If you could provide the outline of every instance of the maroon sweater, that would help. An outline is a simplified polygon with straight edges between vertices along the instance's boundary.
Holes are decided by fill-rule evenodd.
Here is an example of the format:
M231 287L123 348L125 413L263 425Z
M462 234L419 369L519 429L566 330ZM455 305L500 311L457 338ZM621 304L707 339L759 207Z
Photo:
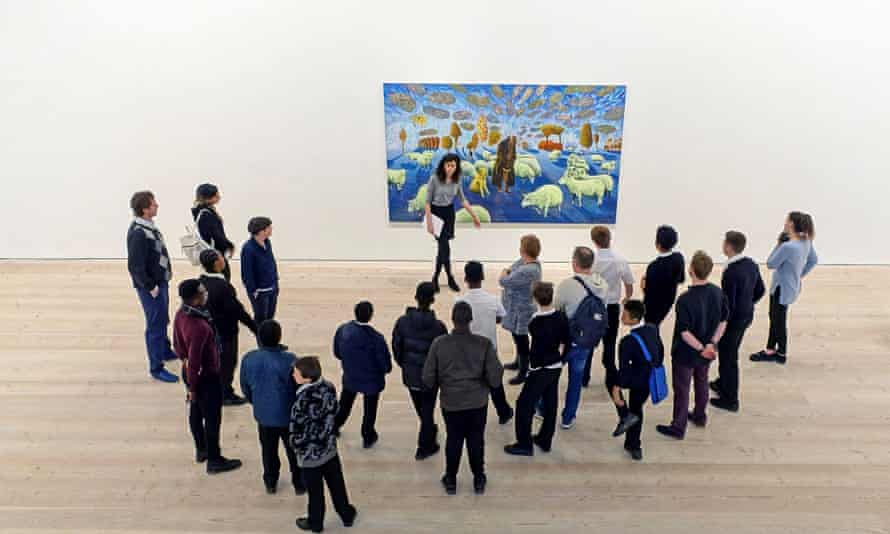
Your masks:
M218 376L220 369L220 360L213 328L207 320L197 315L190 314L183 309L179 309L176 314L174 321L174 350L186 367L186 379L189 390L195 394L200 378L207 376Z

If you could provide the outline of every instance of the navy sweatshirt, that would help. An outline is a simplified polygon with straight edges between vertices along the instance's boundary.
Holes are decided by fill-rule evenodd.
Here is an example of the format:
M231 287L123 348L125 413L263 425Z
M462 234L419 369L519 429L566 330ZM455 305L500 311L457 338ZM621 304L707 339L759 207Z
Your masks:
M729 310L726 297L721 289L715 285L709 283L704 285L690 286L688 290L678 298L676 308L676 319L672 345L672 357L674 364L690 367L695 367L708 364L712 361L704 358L682 338L681 334L685 331L689 331L704 345L710 344L720 322L726 321L729 315Z
M242 246L241 255L241 272L242 280L249 296L253 297L255 292L259 290L272 290L278 288L278 275L277 266L270 239L265 240L265 247L259 245L252 237Z
M631 334L624 336L619 343L619 370L618 381L621 388L638 389L648 389L651 368L663 365L664 347L657 328L652 325L645 324L630 331L641 337L652 359L652 364L647 360L639 343Z
M722 288L727 298L729 309L729 322L738 323L748 323L754 318L754 305L765 295L765 287L757 264L749 258L744 257L727 264L722 275Z
M220 253L224 255L229 251L234 250L235 246L226 236L222 220L213 207L202 205L191 208L193 219L197 221L197 230L202 239ZM198 220L198 215L204 212Z
M648 265L645 277L644 303L646 309L644 321L648 324L658 325L663 321L673 306L676 298L678 285L685 281L685 261L683 255L677 251L665 256L659 256Z

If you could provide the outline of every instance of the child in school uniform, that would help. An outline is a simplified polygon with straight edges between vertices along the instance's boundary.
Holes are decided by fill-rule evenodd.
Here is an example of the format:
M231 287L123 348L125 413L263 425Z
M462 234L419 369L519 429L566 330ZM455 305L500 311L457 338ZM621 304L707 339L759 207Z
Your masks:
M644 322L645 308L643 302L636 300L627 300L621 315L621 323L630 328L630 333L622 338L619 345L619 356L620 362L617 383L612 389L611 394L620 416L620 421L612 436L616 437L625 434L624 448L634 460L639 461L643 458L640 438L643 420L643 407L650 394L649 379L652 368L661 366L663 362L663 345L657 328ZM621 394L621 389L629 389L629 399L625 400ZM641 344L645 345L651 359L651 363L646 357Z
M657 228L655 244L658 255L648 266L641 283L644 294L644 303L646 310L645 322L658 328L673 306L676 298L678 286L684 282L685 259L681 253L673 250L678 241L678 235L675 228L664 225Z
M676 308L676 319L672 345L672 377L674 396L673 419L670 425L657 425L658 433L677 439L683 439L690 417L696 426L704 427L707 421L706 414L709 393L708 372L710 364L717 356L716 348L724 333L729 312L727 300L721 288L707 281L713 269L713 261L704 251L697 251L691 260L689 271L693 283L686 292L678 298ZM688 413L690 386L694 380L695 405L693 413Z
M718 346L719 358L719 377L710 384L711 390L720 396L710 400L712 406L734 412L739 411L739 349L746 331L753 321L755 304L765 295L765 288L758 265L754 261L743 254L746 244L746 236L740 232L730 231L725 234L723 249L728 260L723 272L721 284L728 301L730 315L727 322L727 328Z
M334 423L338 408L336 387L322 377L320 364L317 357L308 356L298 359L294 364L293 377L297 385L295 399L291 410L289 430L289 444L295 453L308 493L308 515L297 519L295 524L299 529L322 533L325 511L324 486L326 482L334 506L345 527L352 527L358 512L349 500L337 447L337 435Z
M564 312L556 310L553 306L553 284L546 282L535 282L532 288L532 294L539 308L528 325L531 336L530 368L517 402L515 425L516 443L504 447L505 452L513 455L530 456L534 454L533 444L537 445L545 452L550 452L556 424L558 397L558 387L566 348L571 342L569 323ZM543 419L538 435L532 436L532 425L534 413L540 399Z

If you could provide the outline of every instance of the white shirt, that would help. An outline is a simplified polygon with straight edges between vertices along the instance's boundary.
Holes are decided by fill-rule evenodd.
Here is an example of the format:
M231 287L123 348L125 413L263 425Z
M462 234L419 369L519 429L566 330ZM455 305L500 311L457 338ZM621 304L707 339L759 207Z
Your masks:
M736 262L746 258L748 257L742 254L737 254L737 255L727 259L726 265L729 265Z
M609 248L605 249L600 249L596 252L593 270L597 273L605 280L608 285L608 289L604 301L605 305L620 303L622 295L622 289L625 284L633 285L635 281L627 261L622 257L616 254Z
M502 318L506 315L506 311L499 298L487 292L484 289L478 288L476 289L470 289L461 297L456 300L466 302L471 306L473 314L473 319L470 325L470 329L473 334L484 336L490 340L497 352L497 319Z

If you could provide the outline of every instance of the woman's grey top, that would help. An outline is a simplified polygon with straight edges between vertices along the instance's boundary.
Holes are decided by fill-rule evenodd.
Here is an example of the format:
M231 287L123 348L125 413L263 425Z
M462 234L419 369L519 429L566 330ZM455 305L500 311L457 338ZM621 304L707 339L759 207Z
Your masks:
M510 267L510 274L499 281L499 285L503 288L502 301L507 313L502 322L502 326L513 334L523 335L528 333L528 325L537 308L532 298L531 287L533 283L542 280L542 273L541 264L536 261L525 264L521 258Z
M462 203L467 201L466 200L459 181L455 182L447 181L443 184L434 173L427 185L427 190L426 194L427 202L435 206L446 207L452 205L454 200L455 196L459 197Z

